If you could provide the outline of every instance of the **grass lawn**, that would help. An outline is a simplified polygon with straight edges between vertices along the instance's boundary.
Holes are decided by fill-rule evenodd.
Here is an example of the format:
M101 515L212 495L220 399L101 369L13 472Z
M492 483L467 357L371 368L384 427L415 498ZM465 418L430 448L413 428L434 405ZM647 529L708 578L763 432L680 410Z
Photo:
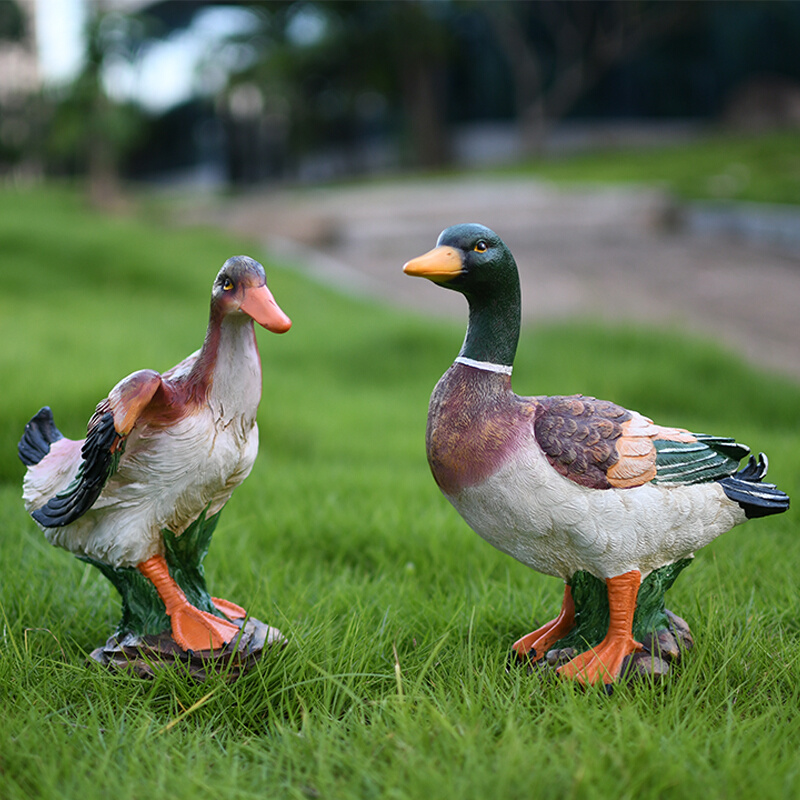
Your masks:
M560 182L623 182L659 184L681 197L691 199L729 200L800 204L800 132L787 131L756 136L750 135L720 134L706 137L698 141L663 147L592 152L567 158L531 162L513 167L514 174L527 173Z
M736 529L704 549L669 594L669 606L690 622L698 645L664 686L619 687L613 697L505 669L510 643L556 613L562 587L495 551L471 532L437 491L425 461L423 441L428 395L460 345L464 327L346 299L274 264L266 264L271 290L295 323L285 337L258 332L264 370L264 395L260 409L261 449L255 468L223 513L206 564L209 587L283 630L291 643L233 686L216 677L199 686L171 673L147 682L86 666L86 655L109 636L119 618L119 600L100 573L47 544L21 506L16 442L26 421L41 405L50 404L65 435L80 438L95 404L119 378L141 367L165 370L202 343L211 283L225 257L243 251L259 257L252 244L210 231L177 231L89 214L71 194L42 190L30 193L0 192L0 386L0 798L284 797L289 798L573 798L794 797L800 795L800 533L795 510ZM772 480L800 497L800 386L758 373L711 345L660 331L564 324L523 330L514 383L518 393L585 393L616 400L666 423L732 436L770 454Z

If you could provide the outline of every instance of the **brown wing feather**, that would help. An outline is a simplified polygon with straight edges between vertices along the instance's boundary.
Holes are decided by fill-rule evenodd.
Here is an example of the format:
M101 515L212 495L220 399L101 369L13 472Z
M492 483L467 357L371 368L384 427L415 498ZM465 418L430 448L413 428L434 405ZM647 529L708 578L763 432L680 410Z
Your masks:
M162 385L162 379L160 374L152 370L141 370L130 375L121 381L112 389L107 398L98 405L88 425L88 431L108 412L112 413L116 432L123 438L130 433L139 417Z
M609 468L606 476L610 485L615 488L631 488L645 484L656 477L656 467L657 451L654 443L656 439L683 442L693 442L697 439L689 432L683 429L663 427L655 424L649 419L635 412L631 412L631 418L622 423L622 433L616 442L618 461Z
M609 402L578 395L576 396L536 398L538 406L534 429L536 439L553 467L561 474L579 484L591 488L604 489L613 486L606 475L619 460L616 443L623 433L623 423L631 418L631 413L621 407Z
M616 488L631 488L645 484L656 477L656 439L693 443L697 439L687 430L656 425L650 419L609 402L582 396L536 398L539 406L534 428L537 440L552 466L561 474L578 484L597 489Z

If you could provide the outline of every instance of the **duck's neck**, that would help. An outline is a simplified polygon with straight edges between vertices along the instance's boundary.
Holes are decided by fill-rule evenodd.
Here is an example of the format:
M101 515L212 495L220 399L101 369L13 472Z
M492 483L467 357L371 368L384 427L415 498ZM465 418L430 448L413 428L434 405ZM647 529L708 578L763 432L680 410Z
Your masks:
M503 368L509 374L514 361L520 333L521 313L521 297L519 283L515 275L514 280L510 280L492 292L466 295L469 305L469 321L465 339L459 354L459 359Z
M228 315L220 318L212 312L205 340L191 373L191 380L205 395L206 400L217 416L227 420L241 415L254 420L261 396L262 381L261 366L252 319L244 315Z

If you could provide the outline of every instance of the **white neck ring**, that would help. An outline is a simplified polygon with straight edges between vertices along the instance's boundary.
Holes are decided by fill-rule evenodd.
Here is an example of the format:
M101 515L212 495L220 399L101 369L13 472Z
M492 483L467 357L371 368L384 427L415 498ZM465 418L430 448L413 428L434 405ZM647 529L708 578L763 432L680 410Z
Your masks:
M512 375L512 366L483 361L476 360L462 356L455 358L455 363L458 363L485 371L507 375Z

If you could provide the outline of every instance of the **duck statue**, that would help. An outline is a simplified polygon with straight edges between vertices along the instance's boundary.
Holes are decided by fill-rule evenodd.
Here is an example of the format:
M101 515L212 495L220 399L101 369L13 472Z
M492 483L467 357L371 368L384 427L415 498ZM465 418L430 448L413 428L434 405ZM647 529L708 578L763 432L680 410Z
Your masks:
M746 519L784 512L789 506L789 496L763 480L768 468L764 454L737 469L750 449L729 439L660 426L640 414L610 402L584 396L522 397L511 391L511 375L520 332L521 294L516 262L505 243L491 230L478 224L460 224L444 230L433 250L406 263L403 271L465 294L469 308L468 328L460 353L433 390L429 408L426 441L428 460L436 483L467 524L490 544L536 570L566 582L559 616L516 642L512 648L518 658L538 662L574 632L582 609L576 609L578 577L591 575L608 603L599 641L583 640L557 673L585 684L614 684L643 645L633 634L642 581L672 570L670 582L696 551Z
M220 510L252 469L258 450L257 412L262 392L261 366L253 322L277 334L289 330L291 322L268 290L263 266L248 256L228 258L213 283L208 327L202 348L163 374L145 368L121 380L98 405L88 424L86 438L77 442L64 437L55 426L50 408L44 407L28 422L17 451L27 469L23 484L24 505L51 544L63 548L99 567L123 595L123 622L118 633L153 634L164 625L182 651L215 651L238 637L246 612L239 605L207 595L201 563Z

